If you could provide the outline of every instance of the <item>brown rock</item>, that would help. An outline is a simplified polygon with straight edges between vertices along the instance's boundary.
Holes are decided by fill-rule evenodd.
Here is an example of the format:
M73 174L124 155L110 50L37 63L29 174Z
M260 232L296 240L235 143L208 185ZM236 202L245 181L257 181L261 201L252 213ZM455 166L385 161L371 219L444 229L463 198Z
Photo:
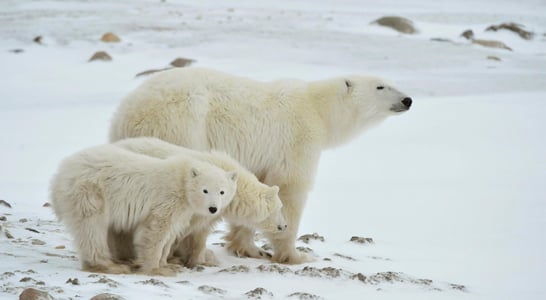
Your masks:
M0 216L0 221L6 221L7 219L7 217L5 216Z
M182 58L177 58L171 62L170 65L174 67L178 67L179 68L188 66L195 62L196 61L192 59Z
M31 244L34 245L44 245L47 244L43 241L36 239L32 239Z
M298 240L308 244L311 240L318 240L322 242L326 241L325 240L323 236L321 236L317 233L312 233L314 234L306 234L299 237Z
M33 39L33 43L34 42L38 44L42 44L42 36L37 36Z
M503 24L496 25L492 25L487 28L486 31L495 31L495 32L501 29L509 30L517 34L522 38L528 40L532 39L534 37L534 33L530 31L523 29L524 26L520 24L514 23L501 23Z
M22 300L52 300L54 299L49 293L32 288L27 288L19 295L19 299Z
M124 300L124 298L118 295L107 293L101 293L103 294L99 294L91 298L90 300Z
M352 242L363 244L373 244L374 242L372 238L368 238L356 236L352 236L350 240Z
M111 32L107 32L101 37L101 41L108 43L115 42L119 42L121 41L119 37L115 34Z
M473 31L469 29L470 30L466 30L460 35L462 36L469 40L472 40L474 38L474 34Z
M43 204L43 207L51 207L51 204L48 202L47 202Z
M263 288L259 287L244 294L249 298L258 299L262 299L262 297L266 297L271 298L274 296L273 293Z
M55 249L63 249L67 248L63 245L58 245L60 246L56 246Z
M88 60L89 62L97 60L107 61L111 61L112 59L112 58L107 52L103 51L98 51Z
M371 24L376 23L382 26L388 27L405 34L412 34L417 33L417 31L413 24L414 23L410 20L402 17L394 16L386 16L373 21Z
M204 293L214 295L223 295L227 293L227 291L222 289L206 285L205 285L198 287L198 290Z
M507 50L512 51L512 49L502 42L494 40L489 40L475 39L471 42L485 47L494 48L506 49Z

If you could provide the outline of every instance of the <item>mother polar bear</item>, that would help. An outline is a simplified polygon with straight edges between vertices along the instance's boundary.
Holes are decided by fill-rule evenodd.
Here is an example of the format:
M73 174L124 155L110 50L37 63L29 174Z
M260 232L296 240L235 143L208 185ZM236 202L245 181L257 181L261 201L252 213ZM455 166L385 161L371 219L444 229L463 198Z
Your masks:
M256 175L264 184L280 186L279 195L283 203L283 210L288 223L288 230L282 233L268 235L274 250L273 260L282 263L296 264L310 261L309 257L295 249L295 242L302 213L308 193L312 187L321 151L345 143L367 128L384 120L389 116L408 110L413 100L382 79L365 76L349 76L319 81L307 82L295 80L284 80L269 82L260 82L211 70L199 68L171 69L150 78L123 100L114 116L109 137L112 142L128 137L153 136L175 144L198 150L212 149L225 151ZM241 255L259 258L263 253L254 243L254 230L245 227L231 226L231 231L227 237L229 249Z

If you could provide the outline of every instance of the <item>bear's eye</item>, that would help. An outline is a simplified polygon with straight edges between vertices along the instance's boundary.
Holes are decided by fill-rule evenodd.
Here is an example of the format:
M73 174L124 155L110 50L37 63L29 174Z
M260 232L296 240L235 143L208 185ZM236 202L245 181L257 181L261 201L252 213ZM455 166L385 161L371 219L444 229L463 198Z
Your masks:
M205 188L203 191L204 194L207 194L208 192L207 188L206 190Z
M224 195L224 191L220 191L220 194L223 195Z
M377 86L376 89L379 90L380 90L384 89L384 86Z
M347 88L351 88L352 86L352 82L346 79L345 80L345 84Z

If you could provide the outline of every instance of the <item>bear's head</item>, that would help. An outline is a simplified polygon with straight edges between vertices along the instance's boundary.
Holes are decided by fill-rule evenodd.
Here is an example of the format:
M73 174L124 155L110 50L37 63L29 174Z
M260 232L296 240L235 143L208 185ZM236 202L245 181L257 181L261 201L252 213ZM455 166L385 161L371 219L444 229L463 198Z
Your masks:
M347 105L359 112L363 117L370 116L370 114L377 115L386 116L407 111L412 106L412 99L408 96L397 89L389 82L383 79L369 76L349 76L344 78L341 89L343 94L343 98Z
M238 175L236 172L227 172L213 165L199 164L190 168L186 181L186 198L192 208L196 214L207 216L217 215L228 205L230 204L236 192Z

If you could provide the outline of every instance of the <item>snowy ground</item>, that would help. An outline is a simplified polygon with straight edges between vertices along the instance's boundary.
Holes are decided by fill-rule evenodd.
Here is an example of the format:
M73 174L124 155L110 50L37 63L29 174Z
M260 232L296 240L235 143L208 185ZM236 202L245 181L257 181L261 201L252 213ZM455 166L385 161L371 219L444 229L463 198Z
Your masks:
M546 138L546 35L545 2L540 0L512 1L367 1L267 1L138 1L33 1L3 0L0 5L0 197L13 207L0 206L0 299L14 299L26 287L42 288L57 298L88 298L106 291L131 299L183 299L246 298L245 293L261 286L279 299L300 292L328 299L546 299L546 254ZM310 80L354 73L368 73L388 78L413 97L415 106L404 115L393 117L346 146L324 153L300 229L300 235L317 232L325 241L298 242L298 246L310 247L318 262L295 266L270 265L267 261L232 257L220 245L222 232L212 235L208 244L222 261L221 267L187 270L174 278L127 275L96 275L80 271L71 240L47 206L48 181L62 158L81 148L105 142L111 116L120 99L143 80L133 76L144 70L164 67L177 56L197 59L196 64L262 80L290 77ZM420 33L410 36L368 23L384 15L399 15L413 20ZM484 32L486 26L510 21L520 23L537 34L528 42L508 31ZM501 40L512 48L513 52L472 45L458 35L466 29L473 29L478 38ZM106 44L99 41L100 35L110 30L122 37L122 43ZM106 50L114 59L110 62L86 62L98 50ZM359 244L348 241L353 236L372 237L375 244ZM454 42L432 42L430 38L447 38ZM38 35L43 36L42 46L31 41ZM303 295L292 295L291 299L310 299ZM223 290L209 292L203 285ZM488 60L487 56L497 56L501 61ZM77 277L79 285L66 282ZM368 278L359 281L358 272Z

